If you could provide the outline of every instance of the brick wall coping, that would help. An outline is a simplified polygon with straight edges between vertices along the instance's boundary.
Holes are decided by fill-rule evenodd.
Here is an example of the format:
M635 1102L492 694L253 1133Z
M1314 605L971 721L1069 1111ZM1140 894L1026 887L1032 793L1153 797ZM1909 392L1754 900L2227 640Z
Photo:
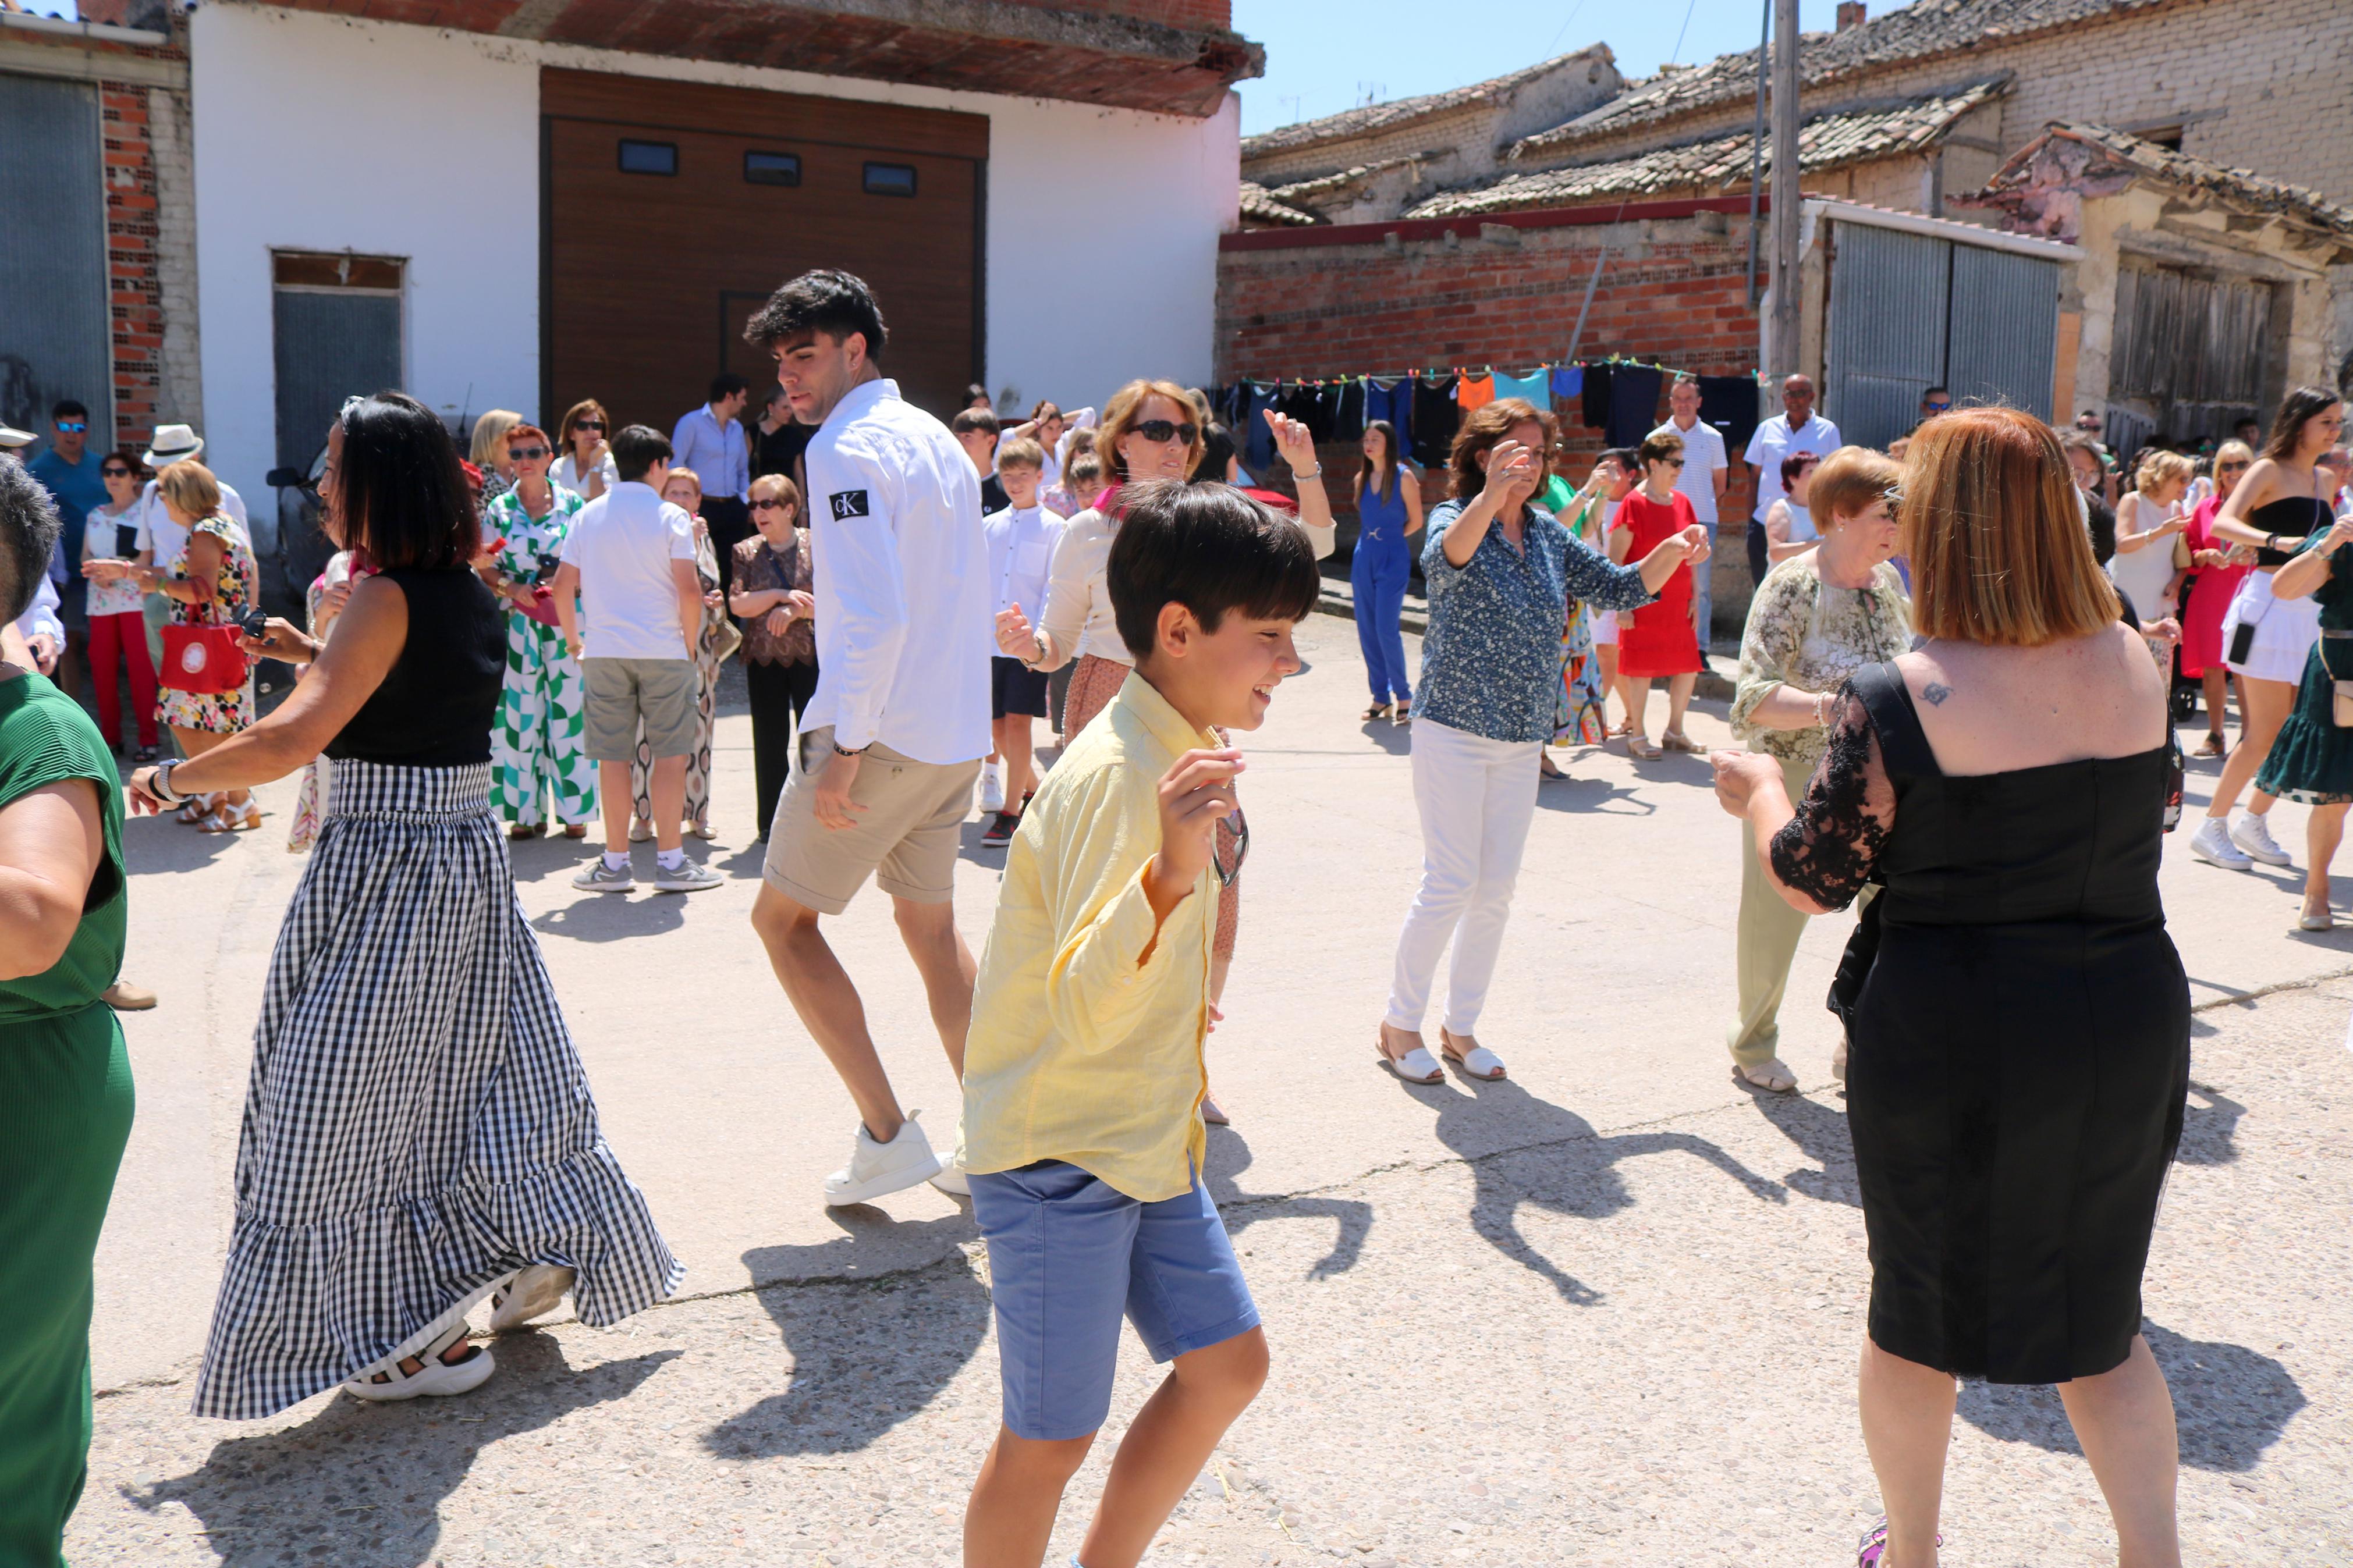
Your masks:
M1986 227L1981 226L1827 197L1807 197L1801 209L1808 219L1823 218L1910 233L2073 265L2086 259L2087 252L2079 246Z
M95 40L146 47L162 47L170 41L167 34L153 30L0 10L0 27L17 28Z
M1393 233L1402 240L1436 239L1451 232L1466 238L1478 238L1482 227L1496 226L1521 229L1609 225L1612 223L1683 217L1707 212L1746 215L1750 197L1745 193L1735 196L1678 199L1643 203L1516 211L1449 218L1418 219L1297 228L1238 231L1220 236L1220 251L1241 251L1329 246L1378 244ZM1769 195L1759 195L1758 212L1770 211Z

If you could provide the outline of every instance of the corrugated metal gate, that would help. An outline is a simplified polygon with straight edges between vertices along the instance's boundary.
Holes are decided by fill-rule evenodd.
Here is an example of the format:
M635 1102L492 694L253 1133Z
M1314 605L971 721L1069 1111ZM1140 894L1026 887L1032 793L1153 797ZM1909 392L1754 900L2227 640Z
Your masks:
M2005 404L2049 419L2053 380L2060 279L2059 263L1981 246L1841 220L1835 226L1826 339L1824 410L1850 442L1883 447L1917 423L1919 397L1929 386L1943 385L1961 403Z
M112 446L112 385L101 139L96 89L88 84L0 73L0 423L46 432L48 408L58 398L77 398L92 411L92 445L102 451Z

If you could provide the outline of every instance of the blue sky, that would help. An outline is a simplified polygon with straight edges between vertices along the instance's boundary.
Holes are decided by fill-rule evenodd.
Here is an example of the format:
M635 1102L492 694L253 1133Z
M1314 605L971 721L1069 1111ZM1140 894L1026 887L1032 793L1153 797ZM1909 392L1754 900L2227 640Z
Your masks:
M1367 100L1387 100L1438 91L1502 74L1597 41L1608 43L1628 78L1651 74L1662 62L1695 63L1756 44L1764 0L1651 0L1629 11L1624 0L1551 0L1509 5L1496 12L1467 11L1444 0L1233 0L1234 26L1267 49L1265 77L1240 84L1242 133L1249 135L1346 109ZM1799 0L1802 28L1825 31L1835 24L1836 0ZM1871 0L1873 16L1896 7L1898 0Z

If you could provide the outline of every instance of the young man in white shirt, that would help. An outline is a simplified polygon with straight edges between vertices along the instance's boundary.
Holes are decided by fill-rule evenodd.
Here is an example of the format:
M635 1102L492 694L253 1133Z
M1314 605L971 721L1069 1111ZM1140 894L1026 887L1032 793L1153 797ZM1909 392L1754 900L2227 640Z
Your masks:
M640 723L655 760L649 780L657 849L656 891L690 892L721 885L722 877L684 856L681 833L687 761L696 748L697 669L692 641L700 633L704 595L696 568L691 517L659 493L670 469L670 443L653 428L631 425L612 437L611 448L620 483L586 505L572 522L552 590L566 644L585 675L585 750L597 764L607 846L602 858L573 879L584 890L627 893L634 885L628 832L632 791L629 775Z
M1046 454L1039 443L1023 437L1004 444L997 452L997 471L1009 500L1008 507L991 513L984 521L988 566L996 592L994 612L1000 614L1016 605L1042 605L1052 552L1067 520L1039 504ZM997 652L991 659L992 749L982 771L982 810L996 814L980 839L984 847L1008 847L1038 780L1032 765L1032 720L1048 717L1050 676Z
M777 806L752 921L796 1010L842 1079L861 1117L849 1163L825 1182L829 1205L860 1204L931 1179L961 1193L961 1173L944 1172L922 1127L904 1115L869 1033L860 997L818 927L821 917L839 914L871 875L892 899L897 926L921 976L944 1052L960 1079L976 963L955 927L951 897L960 837L988 736L994 590L987 573L976 467L943 424L904 400L878 367L888 336L871 289L849 273L819 269L787 282L751 321L744 336L771 353L797 419L819 426L805 454L820 678L801 721L800 761Z
M741 418L750 398L747 380L739 374L725 373L712 378L707 405L689 411L677 421L671 438L671 466L690 468L700 479L703 497L702 510L711 535L724 593L733 592L733 549L754 531L749 512L750 454L749 435Z
M1827 456L1842 443L1836 425L1814 414L1815 386L1808 376L1795 374L1786 378L1781 391L1785 413L1765 420L1757 427L1743 455L1755 486L1755 503L1746 542L1753 584L1761 582L1770 564L1764 522L1768 510L1786 494L1780 477L1782 459L1794 453Z
M1700 419L1702 399L1697 376L1686 373L1677 374L1670 392L1671 419L1651 434L1672 432L1683 441L1685 464L1678 472L1674 488L1690 500L1696 519L1706 526L1712 546L1716 537L1721 501L1729 485L1728 459L1722 433ZM1700 644L1704 654L1712 636L1711 559L1694 563L1694 610Z

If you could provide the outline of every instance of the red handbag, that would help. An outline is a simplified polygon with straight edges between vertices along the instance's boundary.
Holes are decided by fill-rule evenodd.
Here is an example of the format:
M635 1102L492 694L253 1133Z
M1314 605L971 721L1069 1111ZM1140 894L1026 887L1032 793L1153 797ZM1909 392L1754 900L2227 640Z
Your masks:
M171 624L161 628L164 667L157 673L160 685L172 689L195 694L216 694L237 691L246 684L251 663L238 645L240 634L237 626L219 624L189 625Z

